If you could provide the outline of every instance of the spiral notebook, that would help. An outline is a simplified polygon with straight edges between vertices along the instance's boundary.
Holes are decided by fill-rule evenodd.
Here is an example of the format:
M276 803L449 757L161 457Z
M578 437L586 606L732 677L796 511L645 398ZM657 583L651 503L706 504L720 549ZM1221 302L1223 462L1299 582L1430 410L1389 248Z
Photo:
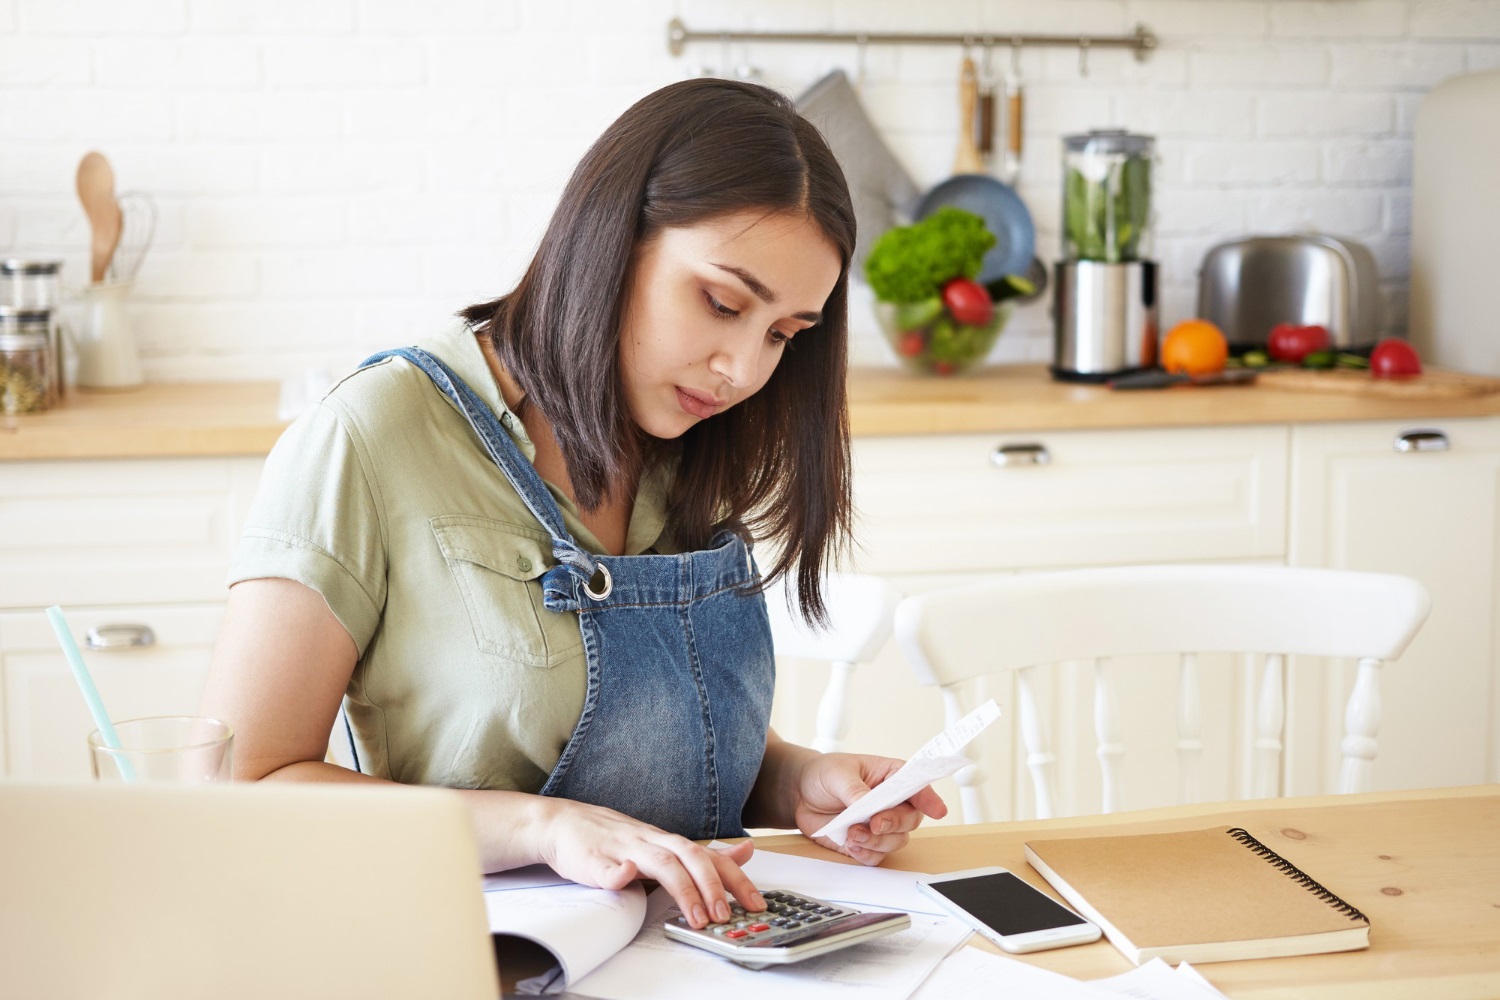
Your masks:
M1025 844L1026 859L1072 906L1100 926L1111 943L1137 965L1161 956L1165 961L1203 963L1357 950L1368 947L1369 921L1361 911L1243 829L1223 827L1189 832L1030 841Z

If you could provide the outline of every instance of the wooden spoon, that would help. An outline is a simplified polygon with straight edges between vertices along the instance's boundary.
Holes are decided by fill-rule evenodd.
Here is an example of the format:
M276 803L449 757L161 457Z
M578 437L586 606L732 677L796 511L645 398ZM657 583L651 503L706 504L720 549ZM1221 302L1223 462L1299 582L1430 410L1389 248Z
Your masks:
M85 155L79 165L76 180L77 191L91 228L91 281L97 283L103 281L120 238L122 227L122 214L114 193L114 174L107 160L100 153L91 151Z
M983 162L974 138L974 126L978 93L977 73L973 60L966 56L961 63L959 114L959 143L954 165L954 174L976 174L984 172Z

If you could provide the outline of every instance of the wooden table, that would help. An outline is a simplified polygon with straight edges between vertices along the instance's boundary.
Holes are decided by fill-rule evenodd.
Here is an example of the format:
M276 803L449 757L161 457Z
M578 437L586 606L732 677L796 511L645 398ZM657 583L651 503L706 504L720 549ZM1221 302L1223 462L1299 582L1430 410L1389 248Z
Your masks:
M1372 923L1368 950L1335 954L1208 964L1198 968L1211 982L1230 997L1435 998L1500 998L1500 784L1464 788L1219 803L1065 819L925 828L886 867L936 873L986 865L1003 865L1058 898L1023 858L1023 842L1042 837L1181 831L1218 826L1242 826L1366 913ZM1132 966L1103 939L1099 943L1015 957L1081 980L1120 974ZM835 856L795 834L757 839L758 848L827 859ZM991 947L976 936L974 946Z

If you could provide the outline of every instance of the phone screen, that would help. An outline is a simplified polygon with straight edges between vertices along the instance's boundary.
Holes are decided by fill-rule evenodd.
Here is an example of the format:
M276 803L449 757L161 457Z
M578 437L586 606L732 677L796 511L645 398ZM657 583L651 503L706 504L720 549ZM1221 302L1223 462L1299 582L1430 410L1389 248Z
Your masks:
M1015 875L1007 872L954 880L928 883L928 888L948 899L1002 936L1079 924L1085 921Z

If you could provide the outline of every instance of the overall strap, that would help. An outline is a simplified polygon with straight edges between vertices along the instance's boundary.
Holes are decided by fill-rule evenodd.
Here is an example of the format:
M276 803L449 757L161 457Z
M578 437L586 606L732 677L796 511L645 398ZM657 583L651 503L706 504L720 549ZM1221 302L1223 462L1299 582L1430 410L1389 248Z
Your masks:
M519 449L484 400L442 361L420 348L408 347L384 351L367 358L359 367L364 367L389 357L399 357L415 365L428 376L437 388L455 402L495 463L514 488L528 509L551 537L553 553L560 563L575 568L587 580L596 572L596 561L576 543L566 528L561 510L533 465Z

